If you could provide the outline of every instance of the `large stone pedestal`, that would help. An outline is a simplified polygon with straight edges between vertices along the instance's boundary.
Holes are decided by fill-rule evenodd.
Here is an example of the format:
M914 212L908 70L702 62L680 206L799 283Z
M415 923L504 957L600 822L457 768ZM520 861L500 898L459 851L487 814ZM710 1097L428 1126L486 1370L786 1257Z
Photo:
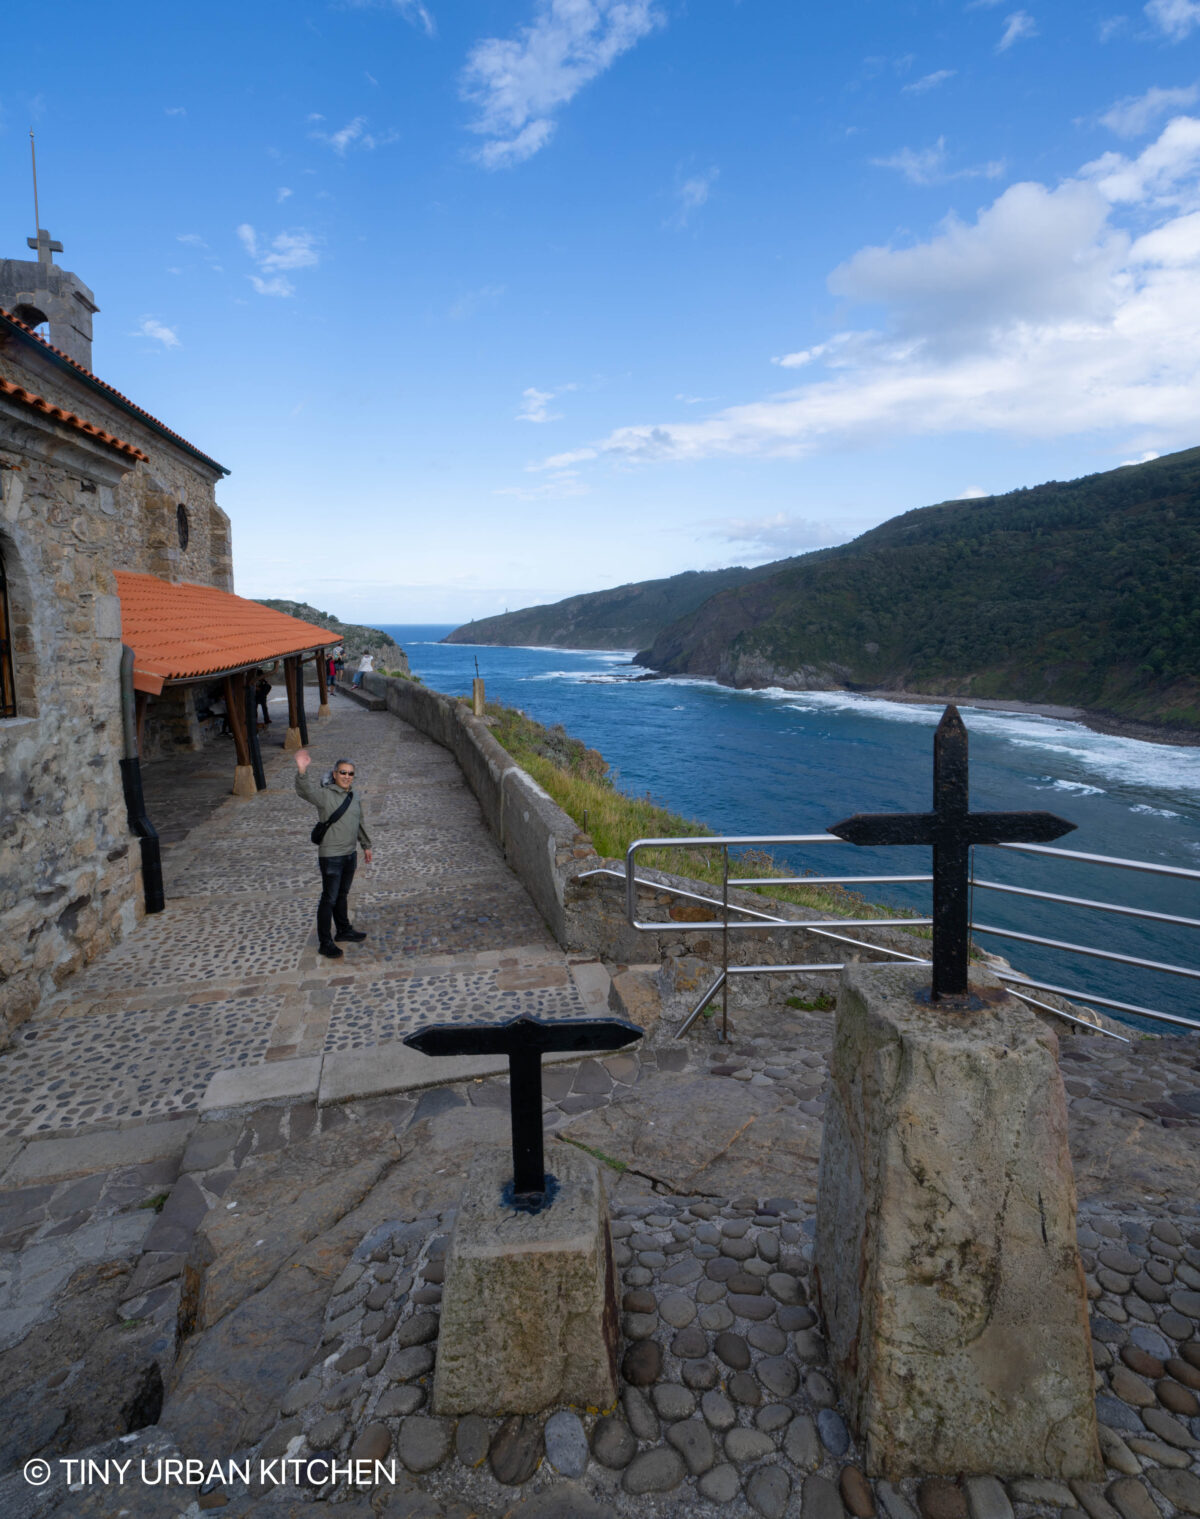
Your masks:
M845 1406L865 1451L867 1472L892 1479L919 1473L1100 1477L1092 1364L1083 1276L1075 1238L1075 1194L1056 1038L987 972L972 971L973 1011L965 999L919 1000L930 970L917 966L851 965L842 974L821 1160L815 1262L830 1354Z
M433 1402L438 1415L534 1413L560 1402L609 1408L615 1400L618 1318L607 1206L595 1162L582 1153L559 1144L547 1161L560 1186L552 1206L533 1216L502 1206L501 1191L513 1172L511 1154L482 1155L464 1191L446 1261Z

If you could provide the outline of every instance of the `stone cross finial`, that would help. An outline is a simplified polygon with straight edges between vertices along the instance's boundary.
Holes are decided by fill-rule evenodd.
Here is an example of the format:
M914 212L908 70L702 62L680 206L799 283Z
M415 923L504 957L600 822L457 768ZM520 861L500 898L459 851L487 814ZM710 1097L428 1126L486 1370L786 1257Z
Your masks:
M39 262L43 264L53 264L52 254L63 252L63 245L60 241L52 240L49 233L46 229L38 228L37 238L27 238L27 247L37 250Z
M970 846L1008 842L1048 842L1074 829L1076 825L1044 811L973 813L969 810L968 777L968 733L953 703L945 709L934 738L933 811L922 814L856 815L829 828L828 832L857 845L933 845L933 903L932 998L965 994L968 990Z
M529 1212L539 1212L554 1200L553 1178L546 1177L544 1165L541 1068L542 1054L558 1051L612 1051L640 1039L643 1031L635 1024L619 1019L540 1019L526 1014L502 1023L442 1024L424 1028L405 1037L404 1043L430 1056L504 1054L509 1060L513 1178L502 1194L505 1205Z

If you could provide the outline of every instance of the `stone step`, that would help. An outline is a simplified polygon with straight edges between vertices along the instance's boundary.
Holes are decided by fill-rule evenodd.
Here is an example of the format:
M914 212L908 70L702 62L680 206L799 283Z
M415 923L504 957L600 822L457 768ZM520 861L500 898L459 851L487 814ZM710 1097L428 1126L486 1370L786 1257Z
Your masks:
M360 688L355 688L347 682L337 684L334 688L338 693L347 697L353 701L371 711L386 711L386 702L383 698L375 696Z

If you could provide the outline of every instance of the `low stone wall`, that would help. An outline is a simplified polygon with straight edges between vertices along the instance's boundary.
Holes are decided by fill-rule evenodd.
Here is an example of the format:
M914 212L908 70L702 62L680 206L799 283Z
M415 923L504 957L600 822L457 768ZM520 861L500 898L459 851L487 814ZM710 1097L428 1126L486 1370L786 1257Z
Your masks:
M688 922L715 916L714 910L689 901L687 894L715 895L707 883L639 868L638 876L654 883L638 889L638 918L663 923L661 933L633 930L625 917L624 879L592 873L604 869L623 872L624 861L599 858L590 839L494 738L485 722L473 716L468 705L413 682L372 674L364 677L364 690L387 701L388 709L454 753L489 825L559 943L569 951L594 954L620 964L663 962L670 987L686 994L706 984L721 956L721 934L688 929ZM730 890L730 903L793 920L798 931L769 926L751 933L740 929L730 934L730 964L828 963L863 957L860 949L800 931L802 923L828 916L820 912L770 900L747 891ZM927 946L898 929L849 930L852 936L921 956ZM739 978L738 987L749 992L754 978Z
M408 680L369 674L363 677L363 689L385 700L389 710L453 753L479 803L486 821L558 942L568 949L584 947L572 942L566 903L574 875L599 863L590 840L493 737L484 721L473 716L468 705Z

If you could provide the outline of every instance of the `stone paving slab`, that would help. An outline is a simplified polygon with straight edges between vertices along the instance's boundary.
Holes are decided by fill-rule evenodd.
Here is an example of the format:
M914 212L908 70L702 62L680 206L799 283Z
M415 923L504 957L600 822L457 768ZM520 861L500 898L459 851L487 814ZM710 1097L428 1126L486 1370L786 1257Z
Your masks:
M140 1124L136 1127L83 1135L34 1140L18 1147L5 1166L2 1178L4 1189L40 1183L54 1183L120 1166L139 1165L183 1156L194 1124L191 1120L177 1120Z
M220 1070L213 1075L198 1105L202 1112L209 1113L286 1099L295 1099L315 1095L320 1082L322 1061L318 1055L305 1058Z

